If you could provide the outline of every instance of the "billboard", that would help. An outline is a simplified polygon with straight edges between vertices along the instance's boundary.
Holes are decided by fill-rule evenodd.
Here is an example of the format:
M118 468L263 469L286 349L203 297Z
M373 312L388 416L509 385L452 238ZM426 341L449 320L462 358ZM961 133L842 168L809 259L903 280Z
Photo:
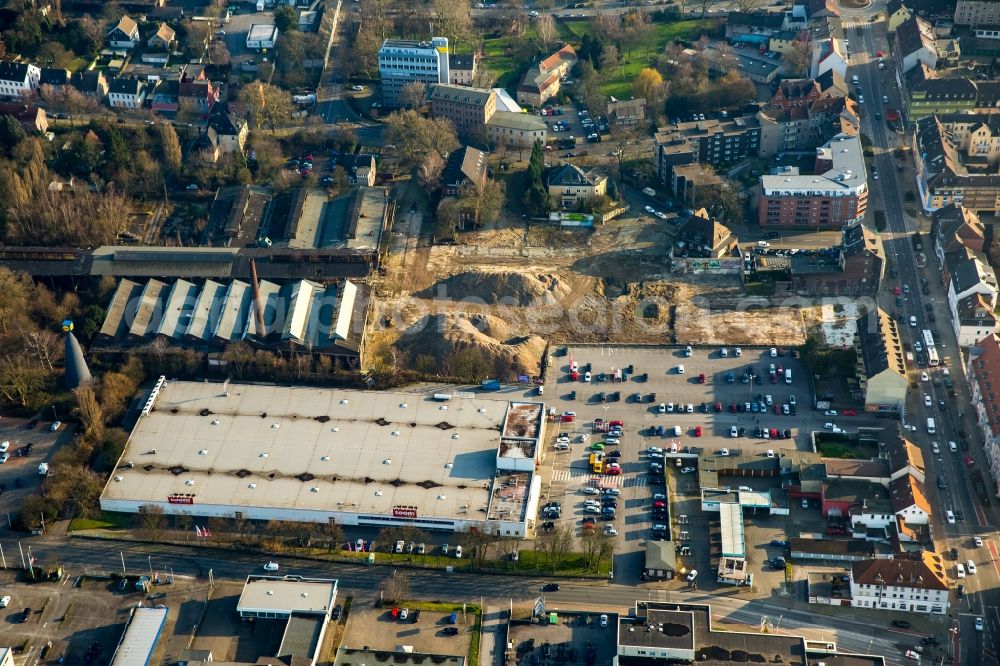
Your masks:
M394 506L392 509L392 516L402 518L410 518L412 519L417 518L417 507L413 506Z
M173 504L181 504L190 505L194 503L194 495L176 494L172 494L167 496L168 503Z

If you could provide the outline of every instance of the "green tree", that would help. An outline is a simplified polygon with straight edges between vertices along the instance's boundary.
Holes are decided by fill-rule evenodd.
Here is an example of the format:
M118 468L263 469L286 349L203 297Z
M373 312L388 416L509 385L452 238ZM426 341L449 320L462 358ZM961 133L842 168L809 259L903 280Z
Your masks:
M298 28L298 22L295 9L291 6L282 4L274 10L273 15L274 25L282 35Z
M0 117L0 144L9 149L27 137L25 130L19 121L11 115L4 115Z

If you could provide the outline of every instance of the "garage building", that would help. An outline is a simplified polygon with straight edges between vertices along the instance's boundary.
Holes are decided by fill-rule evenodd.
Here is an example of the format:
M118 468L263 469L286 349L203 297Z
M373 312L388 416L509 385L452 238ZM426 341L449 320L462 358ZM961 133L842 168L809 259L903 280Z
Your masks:
M539 402L511 402L467 394L446 397L412 393L171 381L160 379L133 431L118 466L101 495L102 510L136 513L142 505L158 505L166 514L326 523L333 522L349 526L411 526L428 530L461 531L476 529L511 537L532 537L540 492L540 478L534 473L544 436L544 405Z
M248 49L258 49L273 48L277 40L279 32L277 28L272 24L252 24L248 33L246 41L246 45Z

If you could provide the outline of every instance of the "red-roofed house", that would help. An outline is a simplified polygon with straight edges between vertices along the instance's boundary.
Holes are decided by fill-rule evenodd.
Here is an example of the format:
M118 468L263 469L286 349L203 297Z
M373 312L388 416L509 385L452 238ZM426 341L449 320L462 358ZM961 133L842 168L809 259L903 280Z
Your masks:
M544 59L533 64L525 73L517 89L517 101L521 104L539 107L559 92L561 78L567 76L577 60L577 55L572 46L568 44Z
M997 482L1000 477L1000 338L994 333L980 340L977 346L970 350L970 358L967 374L970 386L972 406L977 416L977 421L983 435L984 447L990 472L994 481L994 493L1000 497L1000 486Z

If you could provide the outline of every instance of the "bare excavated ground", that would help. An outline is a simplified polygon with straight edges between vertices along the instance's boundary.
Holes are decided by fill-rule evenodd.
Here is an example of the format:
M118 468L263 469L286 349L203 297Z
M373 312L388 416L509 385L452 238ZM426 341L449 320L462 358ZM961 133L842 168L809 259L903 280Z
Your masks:
M413 242L386 258L386 273L376 285L376 335L393 342L411 364L420 353L440 358L457 349L476 346L489 361L514 367L517 373L536 374L545 342L599 342L639 344L688 343L750 344L759 343L791 345L803 342L806 328L801 315L758 308L748 310L738 276L671 275L665 251L673 241L674 225L663 221L624 219L590 231L538 227L477 232L465 236L461 245L418 247Z

